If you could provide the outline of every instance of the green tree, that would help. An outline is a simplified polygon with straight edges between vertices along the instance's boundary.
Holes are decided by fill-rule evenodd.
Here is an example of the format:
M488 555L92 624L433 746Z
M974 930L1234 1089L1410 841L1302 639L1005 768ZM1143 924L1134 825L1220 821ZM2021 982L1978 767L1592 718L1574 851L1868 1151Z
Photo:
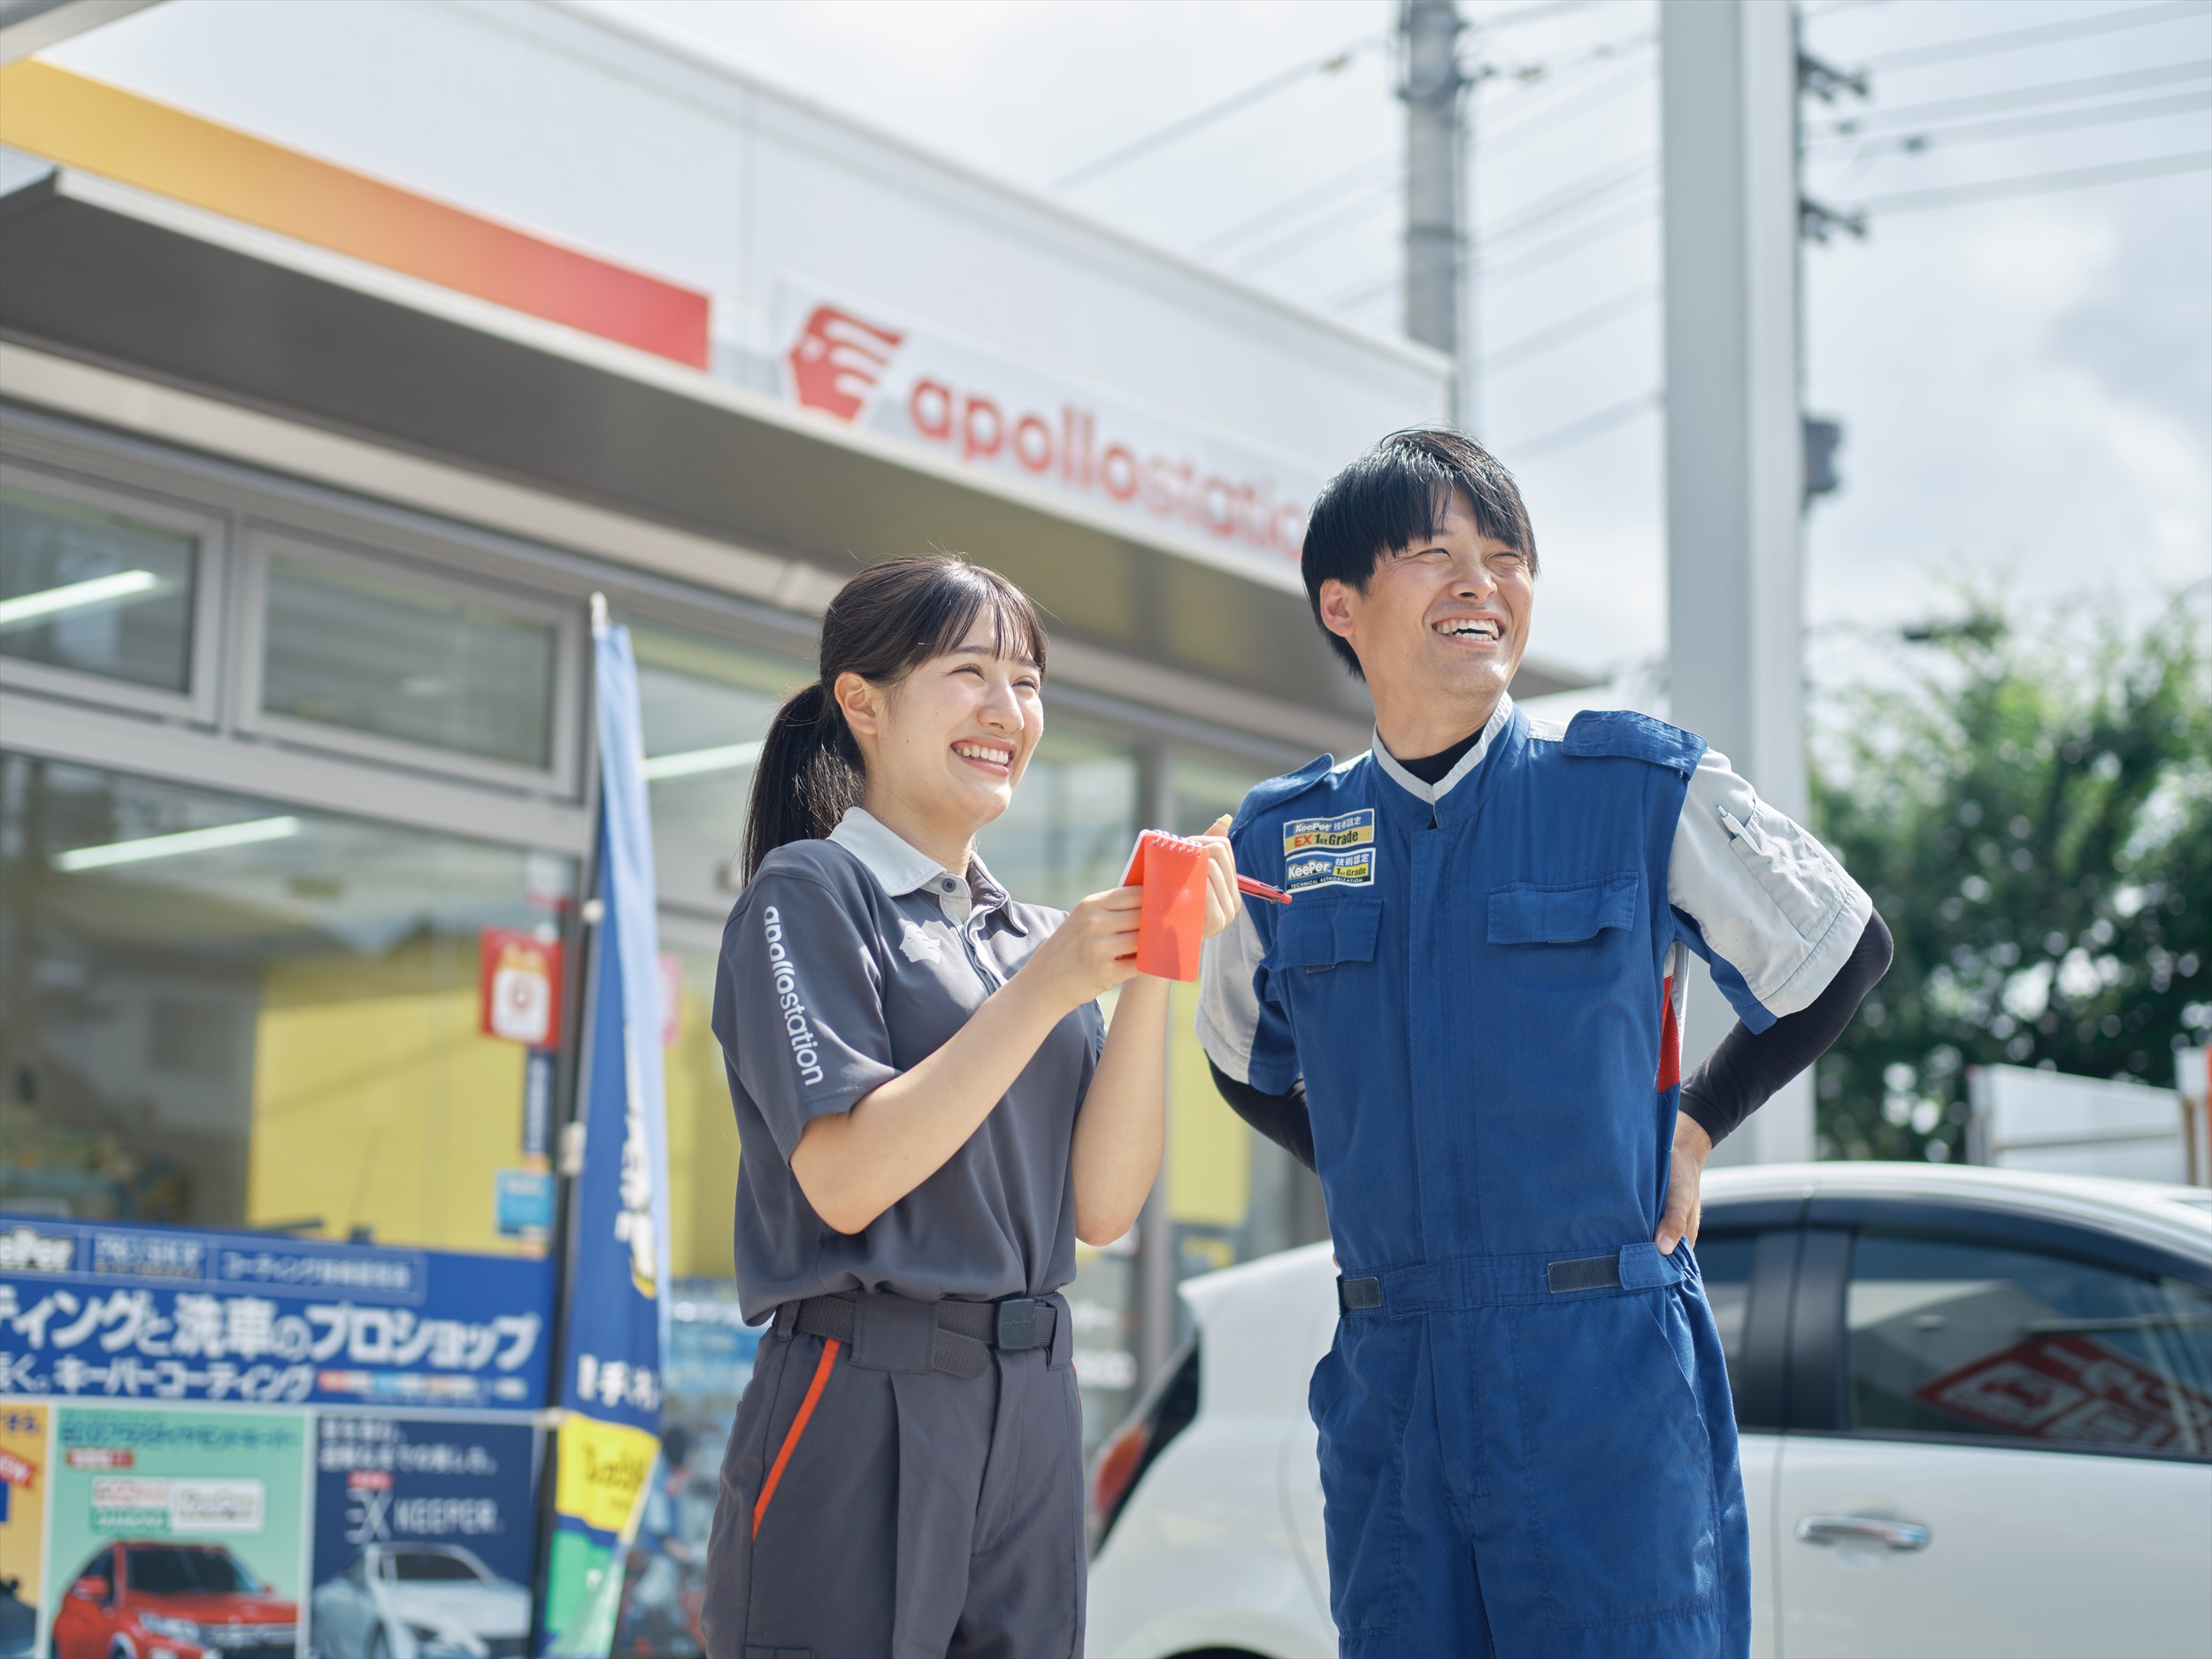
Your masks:
M1817 1071L1817 1127L1825 1156L1943 1160L1962 1155L1966 1067L1999 1062L2171 1086L2174 1048L2204 1042L2212 1027L2212 695L2208 695L2208 587L2186 589L2147 628L2084 627L2078 611L2035 626L1985 604L1966 623L1917 631L1901 684L1854 689L1819 703L1812 806L1815 826L1869 892L1897 941L1894 965Z

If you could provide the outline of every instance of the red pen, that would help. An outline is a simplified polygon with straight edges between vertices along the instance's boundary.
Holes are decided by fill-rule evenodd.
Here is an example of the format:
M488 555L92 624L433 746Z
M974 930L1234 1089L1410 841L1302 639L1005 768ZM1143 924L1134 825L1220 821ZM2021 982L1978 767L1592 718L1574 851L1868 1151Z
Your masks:
M1235 878L1240 890L1248 895L1279 904L1289 905L1293 901L1291 894L1240 873ZM1206 833L1209 837L1222 835L1228 828L1232 821L1231 814L1224 814L1217 818Z

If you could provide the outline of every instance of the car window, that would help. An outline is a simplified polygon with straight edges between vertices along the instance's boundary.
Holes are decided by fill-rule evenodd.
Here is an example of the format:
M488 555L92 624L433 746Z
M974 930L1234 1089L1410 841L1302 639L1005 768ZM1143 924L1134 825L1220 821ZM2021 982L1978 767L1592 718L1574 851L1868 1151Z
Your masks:
M115 1551L111 1548L98 1554L80 1576L112 1579Z
M258 1588L257 1583L227 1549L219 1547L135 1544L127 1552L127 1574L129 1589L151 1594L251 1594Z
M479 1576L467 1560L442 1551L402 1550L387 1553L388 1576L399 1582L457 1582L476 1580Z
M357 1585L365 1585L366 1580L366 1557L365 1553L356 1556L345 1569L343 1576L346 1579Z
M2212 1456L2212 1296L2191 1285L1993 1238L1926 1235L1868 1227L1854 1245L1847 1301L1848 1429L1995 1437L2080 1449L2123 1449L2183 1456Z
M1740 1397L1742 1392L1741 1367L1747 1313L1749 1284L1755 1234L1704 1235L1694 1247L1699 1271L1718 1332L1732 1391Z

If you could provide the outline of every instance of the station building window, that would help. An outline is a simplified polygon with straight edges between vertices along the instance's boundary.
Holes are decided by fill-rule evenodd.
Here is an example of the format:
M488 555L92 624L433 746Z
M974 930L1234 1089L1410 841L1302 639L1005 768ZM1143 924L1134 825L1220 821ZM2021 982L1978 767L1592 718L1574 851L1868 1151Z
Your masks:
M575 887L572 859L24 756L0 753L0 1075L6 1084L0 1202L57 1213L224 1226L280 1226L341 1239L359 1229L380 1241L485 1251L512 1248L493 1228L494 1171L518 1162L523 1051L477 1033L477 934L487 925L557 933Z
M0 658L115 680L159 692L185 693L191 683L195 588L199 571L199 537L191 520L142 509L133 515L81 491L65 496L55 480L41 489L0 482Z
M436 594L363 570L279 553L266 563L266 637L259 704L265 712L542 771L549 764L557 642L554 626L478 603L442 603Z
M582 596L545 598L526 551L510 552L503 576L440 564L441 531L152 451L9 416L0 482L0 1204L16 1211L289 1232L431 1248L516 1252L540 1248L497 1232L495 1173L520 1164L525 1050L478 1032L480 933L498 926L560 939L572 926L585 837L576 785Z
M0 687L84 698L129 710L207 722L215 717L214 638L218 621L226 540L222 518L193 504L0 459Z
M244 672L240 729L388 762L452 772L479 782L573 793L578 787L575 749L584 645L578 606L550 603L256 528L246 538L247 630L239 645Z

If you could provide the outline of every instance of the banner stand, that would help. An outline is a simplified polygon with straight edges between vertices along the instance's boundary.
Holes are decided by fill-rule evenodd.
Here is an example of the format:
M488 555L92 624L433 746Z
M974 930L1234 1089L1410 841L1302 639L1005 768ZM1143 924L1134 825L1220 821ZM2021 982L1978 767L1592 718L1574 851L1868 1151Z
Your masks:
M612 1642L627 1556L660 1456L661 1359L666 1346L670 1248L657 904L636 675L626 629L610 626L603 595L592 606L599 798L592 896L584 911L588 945L577 1089L557 1166L571 1186L563 1217L563 1316L557 1341L553 1430L532 1647L540 1659L605 1659Z

